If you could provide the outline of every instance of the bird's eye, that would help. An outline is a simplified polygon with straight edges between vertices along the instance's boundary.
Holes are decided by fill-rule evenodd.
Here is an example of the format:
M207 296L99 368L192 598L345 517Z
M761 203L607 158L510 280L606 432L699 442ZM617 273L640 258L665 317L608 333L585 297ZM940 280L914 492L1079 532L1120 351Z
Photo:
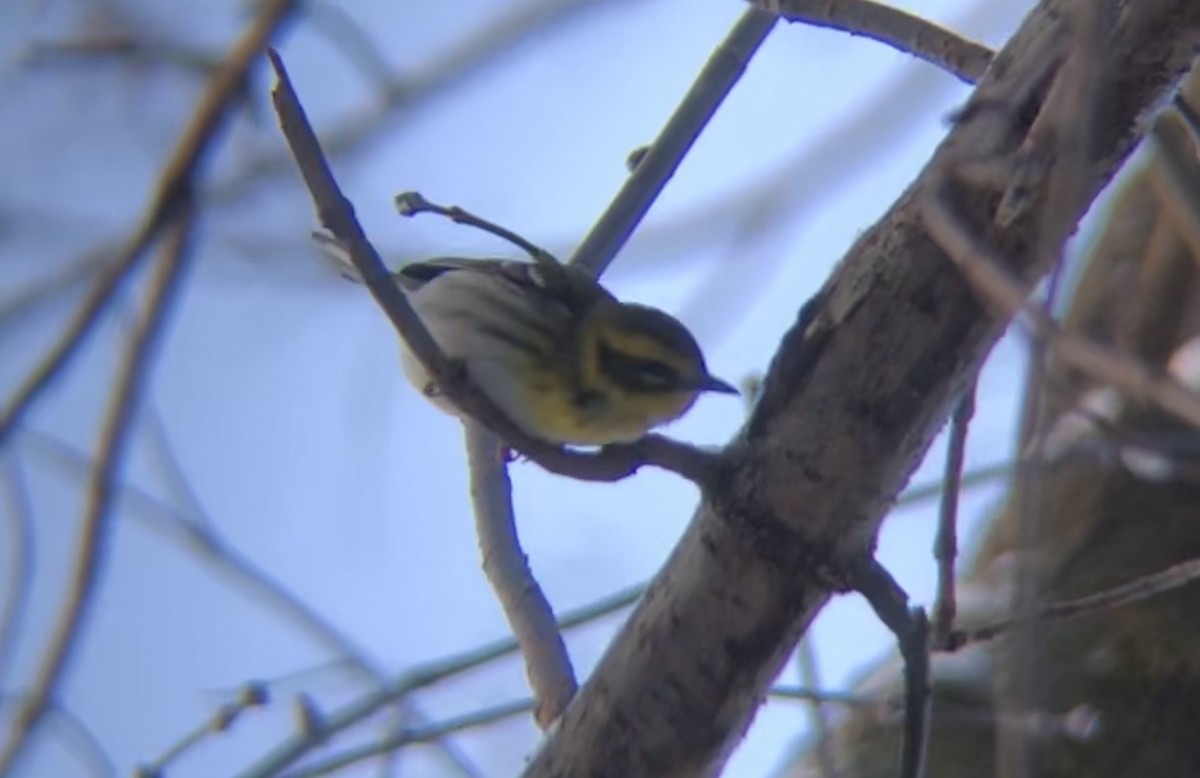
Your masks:
M638 371L647 385L665 388L672 388L678 386L680 380L677 370L666 364L651 360L639 360Z

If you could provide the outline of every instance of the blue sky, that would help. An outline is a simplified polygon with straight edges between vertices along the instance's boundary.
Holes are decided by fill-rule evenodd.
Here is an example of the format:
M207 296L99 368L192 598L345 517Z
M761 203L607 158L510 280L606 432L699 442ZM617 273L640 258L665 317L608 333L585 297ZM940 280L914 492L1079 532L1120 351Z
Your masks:
M460 428L413 393L397 370L395 335L364 292L326 272L306 242L315 217L291 166L214 205L202 219L196 267L156 368L151 401L193 490L226 541L290 588L392 671L507 635L505 621L481 573L469 511ZM735 380L763 371L783 332L855 238L904 190L946 131L945 118L969 93L957 80L873 42L794 24L777 27L605 281L616 294L678 313L701 339L714 373ZM335 158L335 169L371 237L390 257L507 253L494 239L431 217L403 220L391 209L392 194L407 189L468 208L554 249L569 250L624 180L626 155L652 138L744 7L734 0L606 0L524 44L485 70L389 120L356 152ZM31 67L20 60L30 43L71 35L89 3L17 1L0 8L0 95L9 109L0 134L0 302L133 226L201 86L195 75L108 64ZM94 731L123 773L160 752L212 713L230 688L320 665L329 656L241 589L224 584L198 556L148 530L133 506L123 503L101 590L62 698ZM520 533L535 573L556 609L568 609L645 579L661 565L692 514L695 490L675 477L650 471L617 485L579 484L519 463L513 469ZM81 484L23 437L2 459L21 464L34 508L36 585L5 694L27 685L65 592L82 507ZM409 5L364 0L343 3L394 72L419 78L520 3L472 0ZM302 689L330 708L362 691L343 675L326 672L280 683L275 700L181 761L172 776L228 775L290 731L289 697ZM377 105L371 82L343 50L304 22L280 46L296 87L319 129ZM121 345L122 319L112 315L65 378L39 405L28 426L90 451ZM1004 339L985 372L968 448L967 469L1009 458L1023 375L1023 342ZM889 649L889 635L858 600L844 597L825 610L813 632L826 686L841 688ZM239 3L190 1L170 4L106 3L156 38L220 53L246 21ZM933 502L895 513L884 527L879 556L918 600L933 594ZM259 69L251 113L234 123L208 173L217 193L258 158L283 153ZM76 288L0 333L0 385L7 396L59 330L80 295ZM726 775L768 776L806 726L806 712L793 702L766 704ZM418 698L430 718L452 716L528 694L518 662L508 661ZM514 775L538 739L530 719L519 718L456 739L484 775ZM1016 27L1027 3L943 2L904 6L996 46ZM736 431L745 410L736 399L708 397L668 432L696 443L719 444ZM126 479L171 502L180 502L144 419ZM576 670L585 676L620 623L613 617L568 638ZM781 218L760 234L739 230L765 182L783 176ZM70 754L47 737L28 775L85 775ZM416 748L404 757L405 775L453 775L433 750ZM971 527L1000 494L997 486L968 493L961 514ZM941 471L941 442L913 480L926 483ZM6 502L1 549L11 554L12 507Z

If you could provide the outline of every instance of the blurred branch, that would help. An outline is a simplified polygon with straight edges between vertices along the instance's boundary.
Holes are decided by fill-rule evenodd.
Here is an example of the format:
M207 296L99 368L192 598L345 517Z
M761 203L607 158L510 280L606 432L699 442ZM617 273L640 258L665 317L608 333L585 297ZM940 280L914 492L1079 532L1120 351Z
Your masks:
M222 61L217 55L183 45L151 40L131 31L101 35L91 34L68 40L35 42L26 47L19 57L20 64L34 67L87 65L107 61L140 65L163 65L204 76L210 76L220 68ZM241 98L245 97L244 89Z
M929 624L923 608L909 608L907 595L887 570L872 558L855 574L854 587L868 602L878 617L895 635L904 661L905 695L905 714L904 733L899 772L900 778L922 778L928 744L931 700L930 677Z
M14 768L30 742L32 735L56 696L65 669L79 644L79 633L93 601L106 555L110 531L115 483L124 462L128 440L134 428L144 387L149 382L157 347L189 266L190 243L193 215L186 200L176 206L180 209L166 225L159 265L147 296L146 308L134 337L127 344L100 434L97 459L89 485L73 580L50 642L30 690L18 712L12 732L0 753L0 775L7 775Z
M388 683L388 677L381 666L360 646L301 598L222 537L215 523L187 485L186 492L191 494L188 510L182 510L131 484L118 484L120 502L126 515L160 536L174 543L262 604L267 612L281 617L310 638L315 644L339 659L339 663L375 689L382 688ZM47 459L71 477L85 478L93 465L85 453L52 436L27 429L20 438L22 449ZM446 742L439 747L463 775L472 775L475 771L452 744ZM424 722L424 715L411 703L403 713L419 722ZM150 412L148 421L153 435L156 414ZM165 435L159 442L159 448L171 449ZM168 479L175 482L181 472ZM393 698L392 703L404 701Z
M6 513L9 527L7 540L8 568L3 606L0 610L0 689L8 688L5 676L15 657L26 611L33 588L36 555L33 507L25 474L16 453L12 451L6 464L4 479L7 507Z
M954 75L967 84L974 84L991 63L993 52L989 47L967 39L922 17L870 0L750 0L751 4L778 14L787 21L838 30L871 39L923 60Z
M468 82L477 75L488 72L507 56L519 51L536 38L572 21L585 12L616 4L626 0L524 0L520 6L491 23L476 29L468 38L417 73L405 76L394 75L369 105L360 110L348 113L320 133L321 146L329 156L334 158L354 152L363 153L371 142L385 137L395 129L394 121L410 116L418 107ZM256 187L262 186L287 173L293 166L292 154L272 148L242 162L231 177L218 183L203 199L204 204L227 205L238 201Z
M929 233L945 250L980 296L1006 315L1019 313L1035 337L1046 342L1053 356L1098 380L1152 403L1194 426L1200 428L1200 397L1170 377L1162 375L1133 359L1125 357L1085 338L1064 330L1040 308L1027 303L1021 283L1004 270L1004 261L982 243L955 215L945 190L938 187L930 187L931 196L924 198L924 213Z
M410 669L383 688L326 717L322 734L327 739L360 723L384 707L417 691L519 652L520 646L516 638L501 639L464 653ZM632 606L646 592L646 583L640 583L584 606L567 612L556 622L560 631L568 631ZM320 738L300 733L244 774L242 778L276 775L325 741ZM775 696L794 699L812 699L845 704L878 705L880 701L846 694L783 686L770 691ZM936 497L943 485L941 481L912 488L896 502L899 507ZM978 471L963 478L964 488L984 483L1011 472L1012 466L1003 465ZM126 487L128 499L135 499L149 510L171 510L165 506L154 508L155 498L130 487ZM143 514L133 513L135 518Z
M1039 606L1035 610L1034 617L1040 622L1058 621L1096 615L1130 605L1177 590L1200 579L1200 558L1174 565L1164 570L1094 594L1063 602ZM964 645L993 639L1013 629L1019 619L1008 619L976 629L956 632L947 650L956 650Z
M525 660L526 674L536 700L535 717L543 731L560 717L577 690L574 672L565 644L558 630L551 605L534 577L519 543L511 497L511 487L502 443L468 419L464 425L472 504L484 572L498 598Z
M938 564L936 602L934 608L933 636L932 643L935 648L946 643L953 628L956 611L955 588L955 564L958 551L957 528L958 503L961 489L966 441L970 423L975 411L975 385L973 381L960 400L952 418L948 442L941 497L938 528L934 549L934 556Z
M0 332L16 326L17 322L55 294L68 291L90 279L110 265L112 256L118 250L107 246L99 251L94 251L71 263L56 269L0 301Z
M342 5L318 0L311 0L305 4L304 12L314 31L332 43L363 75L377 89L384 95L394 89L392 68L386 57L364 27Z
M432 724L410 729L372 743L352 748L294 771L287 773L287 778L314 778L331 774L357 763L393 752L404 747L425 743L465 730L491 725L500 721L534 711L539 703L532 699L500 704ZM860 707L890 705L889 701L845 693L823 692L807 688L782 686L771 689L771 698L835 703Z
M325 717L323 727L317 732L300 731L271 751L257 763L238 775L238 778L267 778L278 775L309 752L334 736L360 723L391 702L419 690L517 652L520 647L515 638L505 638L464 653L411 669L377 692L354 701L340 710ZM593 621L630 606L640 598L645 590L643 586L634 586L564 615L558 622L558 628L564 631Z
M196 175L242 90L248 71L269 40L286 20L299 0L271 0L231 50L222 69L214 75L179 143L167 162L159 179L154 197L146 208L141 224L127 240L116 258L107 263L66 330L35 371L27 378L0 417L0 446L4 443L36 399L56 378L82 345L113 298L114 293L130 274L165 227L192 207Z
M227 732L246 711L267 705L269 698L266 688L260 684L251 683L242 687L232 701L222 704L211 717L194 730L188 733L153 761L139 766L135 769L134 778L161 778L166 775L167 768L192 748L211 736Z
M59 734L67 749L91 774L100 778L116 778L118 773L115 763L93 731L77 716L59 704L53 704L50 709L51 724L59 729Z
M1174 121L1169 112L1164 112L1155 120L1152 136L1158 151L1151 163L1158 172L1154 180L1164 191L1160 201L1180 235L1189 247L1192 257L1200 262L1200 161L1197 157L1196 139ZM1177 99L1176 106L1187 105L1181 99Z
M535 701L526 699L501 704L440 722L400 732L376 742L349 749L341 753L288 773L286 778L312 778L332 774L359 762L390 753L407 746L433 741L458 732L491 725L500 721L530 712L535 709Z
M837 767L837 758L832 737L832 723L824 705L829 699L820 693L804 695L796 693L794 698L806 700L810 715L810 719L815 735L817 756L822 778L839 778ZM799 641L796 652L799 675L804 688L788 692L799 692L823 688L818 665L815 646L809 635ZM773 697L782 697L777 686L772 692Z
M1048 173L1047 194L1036 218L1035 263L1051 268L1041 309L1044 318L1052 321L1064 267L1066 244L1086 203L1091 167L1090 155L1095 121L1100 107L1102 79L1108 66L1106 42L1117 12L1116 4L1108 0L1077 4L1066 16L1071 48L1048 97L1055 109L1038 116L1014 158L1018 173L1011 176L997 212L1009 214L1008 202L1024 200L1024 173L1044 167L1047 157L1058 162ZM1046 407L1045 376L1048 372L1049 340L1035 340L1018 433L1024 450L1014 485L1019 513L1015 581L1012 608L1019 622L1006 656L1009 668L997 690L997 710L1006 716L1019 718L1043 707L1039 696L1042 636L1033 617L1044 590L1042 555L1046 525L1040 513L1040 493L1044 477L1043 430ZM996 729L996 761L998 778L1027 778L1033 769L1033 757L1026 728L1004 726L1002 722Z
M59 704L53 703L49 707L50 723L58 727L58 734L65 751L75 758L84 769L97 778L117 778L117 768L93 731L77 716ZM23 698L17 695L0 693L0 707L19 706L23 703Z

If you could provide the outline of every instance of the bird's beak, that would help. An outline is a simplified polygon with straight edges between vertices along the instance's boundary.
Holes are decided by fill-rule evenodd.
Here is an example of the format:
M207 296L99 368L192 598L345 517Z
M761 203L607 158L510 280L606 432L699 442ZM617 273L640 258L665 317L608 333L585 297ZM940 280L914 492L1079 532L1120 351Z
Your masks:
M734 386L723 380L711 375L707 375L702 380L699 387L702 391L706 391L737 395L741 392Z

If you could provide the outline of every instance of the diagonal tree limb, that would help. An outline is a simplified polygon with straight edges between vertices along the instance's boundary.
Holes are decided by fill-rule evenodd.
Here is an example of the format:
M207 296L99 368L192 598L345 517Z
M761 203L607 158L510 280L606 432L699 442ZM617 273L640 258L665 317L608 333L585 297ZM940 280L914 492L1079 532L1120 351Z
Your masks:
M37 398L61 373L83 344L114 297L115 292L137 266L163 229L185 208L192 207L196 173L207 158L220 129L240 96L247 74L267 43L289 17L299 0L271 0L231 51L225 64L213 78L188 126L160 176L154 197L146 209L141 224L124 243L115 260L106 264L71 323L47 356L6 404L0 420L0 444L4 443Z
M681 778L706 772L726 759L799 636L831 596L846 588L844 570L870 547L883 515L1005 324L982 305L923 225L921 208L929 171L969 159L1007 154L1019 147L1043 106L1068 42L1059 21L1082 0L1047 0L1039 5L997 58L928 169L881 221L862 236L796 326L784 337L755 412L731 448L688 530L526 774L530 778L570 775ZM1107 41L1113 65L1103 76L1105 93L1113 97L1097 121L1077 217L1142 137L1143 114L1160 104L1196 55L1200 31L1200 6L1187 0L1130 0ZM1002 247L1010 272L1030 281L1049 269L1036 261L1034 213L1044 201L1054 160L1022 179L1026 207L1004 226L988 226L988 237ZM990 225L1007 177L994 184L962 185L957 201L974 223Z
M98 444L99 454L90 480L74 572L68 594L29 693L23 701L0 755L0 775L9 775L26 753L35 731L51 708L73 654L79 649L81 631L95 598L110 538L117 481L135 424L144 388L150 378L159 342L165 333L167 320L179 295L192 254L190 240L194 218L186 199L179 212L166 226L158 268L147 298L146 310L128 346L113 390Z

